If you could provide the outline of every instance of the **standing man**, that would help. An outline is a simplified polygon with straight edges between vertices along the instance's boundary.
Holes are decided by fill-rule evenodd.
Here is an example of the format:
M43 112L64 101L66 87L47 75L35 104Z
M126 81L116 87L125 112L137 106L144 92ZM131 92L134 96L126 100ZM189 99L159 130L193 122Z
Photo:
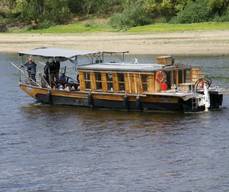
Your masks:
M47 61L44 68L44 77L47 83L50 84L50 63L51 62Z
M53 63L55 63L55 68L54 72L55 82L58 82L59 80L59 76L60 66L60 62L61 61L57 60Z
M33 61L31 55L28 59L28 61L23 65L28 68L27 69L29 79L32 79L35 83L36 81L36 68L37 64Z

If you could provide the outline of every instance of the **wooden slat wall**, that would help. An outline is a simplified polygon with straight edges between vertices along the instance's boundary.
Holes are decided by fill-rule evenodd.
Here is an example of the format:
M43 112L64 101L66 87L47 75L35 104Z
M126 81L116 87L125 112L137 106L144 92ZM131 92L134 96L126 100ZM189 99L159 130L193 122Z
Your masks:
M130 79L131 93L136 93L136 84L134 76L134 74L132 73L129 74Z
M107 88L108 90L107 86L107 82L106 73L101 73L102 87L103 92L107 92Z
M154 74L150 74L149 76L148 74L147 84L148 82L148 92L152 93L155 92L155 75Z
M141 78L140 74L138 73L139 74L134 74L135 89L135 93L139 93L137 94L142 93L143 93L143 90Z
M112 75L113 81L113 88L114 92L119 92L119 88L118 77L117 73L113 73Z
M138 75L139 81L139 93L143 93L143 87L142 80L140 72Z
M96 90L96 80L95 73L94 72L90 72L91 85L91 89L92 91Z
M79 71L79 76L80 86L80 90L83 91L85 90L85 84L84 77L84 73L81 71Z
M130 80L129 73L125 73L124 77L125 75L124 79L125 77L125 88L127 93L131 93L131 88L130 83L131 85Z

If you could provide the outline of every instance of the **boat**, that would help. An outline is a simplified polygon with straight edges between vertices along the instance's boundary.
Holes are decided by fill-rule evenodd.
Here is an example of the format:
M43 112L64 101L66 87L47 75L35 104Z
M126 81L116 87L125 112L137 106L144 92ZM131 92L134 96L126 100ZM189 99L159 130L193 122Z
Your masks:
M200 67L181 64L176 63L174 58L170 56L163 56L157 57L155 63L139 63L137 59L132 62L126 62L125 59L127 52L117 52L77 51L59 48L51 48L43 47L17 53L22 58L22 62L25 57L31 56L39 61L41 70L49 59L57 60L61 63L62 75L65 75L66 81L61 83L57 77L56 82L45 79L42 71L38 74L39 78L36 82L29 78L25 70L21 69L18 65L12 64L20 70L19 88L30 96L39 102L52 105L66 105L95 108L102 108L123 110L130 111L152 111L195 112L212 110L216 110L222 108L223 95L218 87L212 85L212 81L204 75ZM70 72L74 75L73 77L67 76L66 71L70 64ZM122 60L113 60L116 55ZM80 64L80 58L87 58L87 61L82 59Z

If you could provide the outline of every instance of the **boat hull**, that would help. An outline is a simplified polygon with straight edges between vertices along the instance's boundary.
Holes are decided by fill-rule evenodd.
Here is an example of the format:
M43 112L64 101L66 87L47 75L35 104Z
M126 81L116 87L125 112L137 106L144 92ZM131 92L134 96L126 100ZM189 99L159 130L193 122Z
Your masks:
M91 92L72 91L72 92L67 91L55 90L50 90L46 88L41 88L25 84L20 84L20 88L30 96L37 100L39 102L47 104L60 105L66 105L86 107L97 108L106 108L122 110L135 111L168 111L187 112L191 112L202 111L206 109L203 107L197 107L193 108L192 99L184 101L181 97L176 96L156 95L130 95L109 93ZM212 103L212 109L219 108L222 103L219 96L215 92L214 96L214 103Z

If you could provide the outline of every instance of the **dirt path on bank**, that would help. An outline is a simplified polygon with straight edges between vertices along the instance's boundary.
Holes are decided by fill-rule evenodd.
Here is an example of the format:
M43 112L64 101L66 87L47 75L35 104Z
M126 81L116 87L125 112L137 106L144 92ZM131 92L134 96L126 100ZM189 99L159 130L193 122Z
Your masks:
M143 33L139 34L119 33L112 33L68 34L20 34L0 33L0 52L16 52L20 50L25 50L38 47L58 47L69 48L77 50L122 51L129 50L133 54L154 54L159 55L163 54L178 55L229 55L229 30L227 31L216 31L206 32L202 31L196 32L186 32L164 33Z

